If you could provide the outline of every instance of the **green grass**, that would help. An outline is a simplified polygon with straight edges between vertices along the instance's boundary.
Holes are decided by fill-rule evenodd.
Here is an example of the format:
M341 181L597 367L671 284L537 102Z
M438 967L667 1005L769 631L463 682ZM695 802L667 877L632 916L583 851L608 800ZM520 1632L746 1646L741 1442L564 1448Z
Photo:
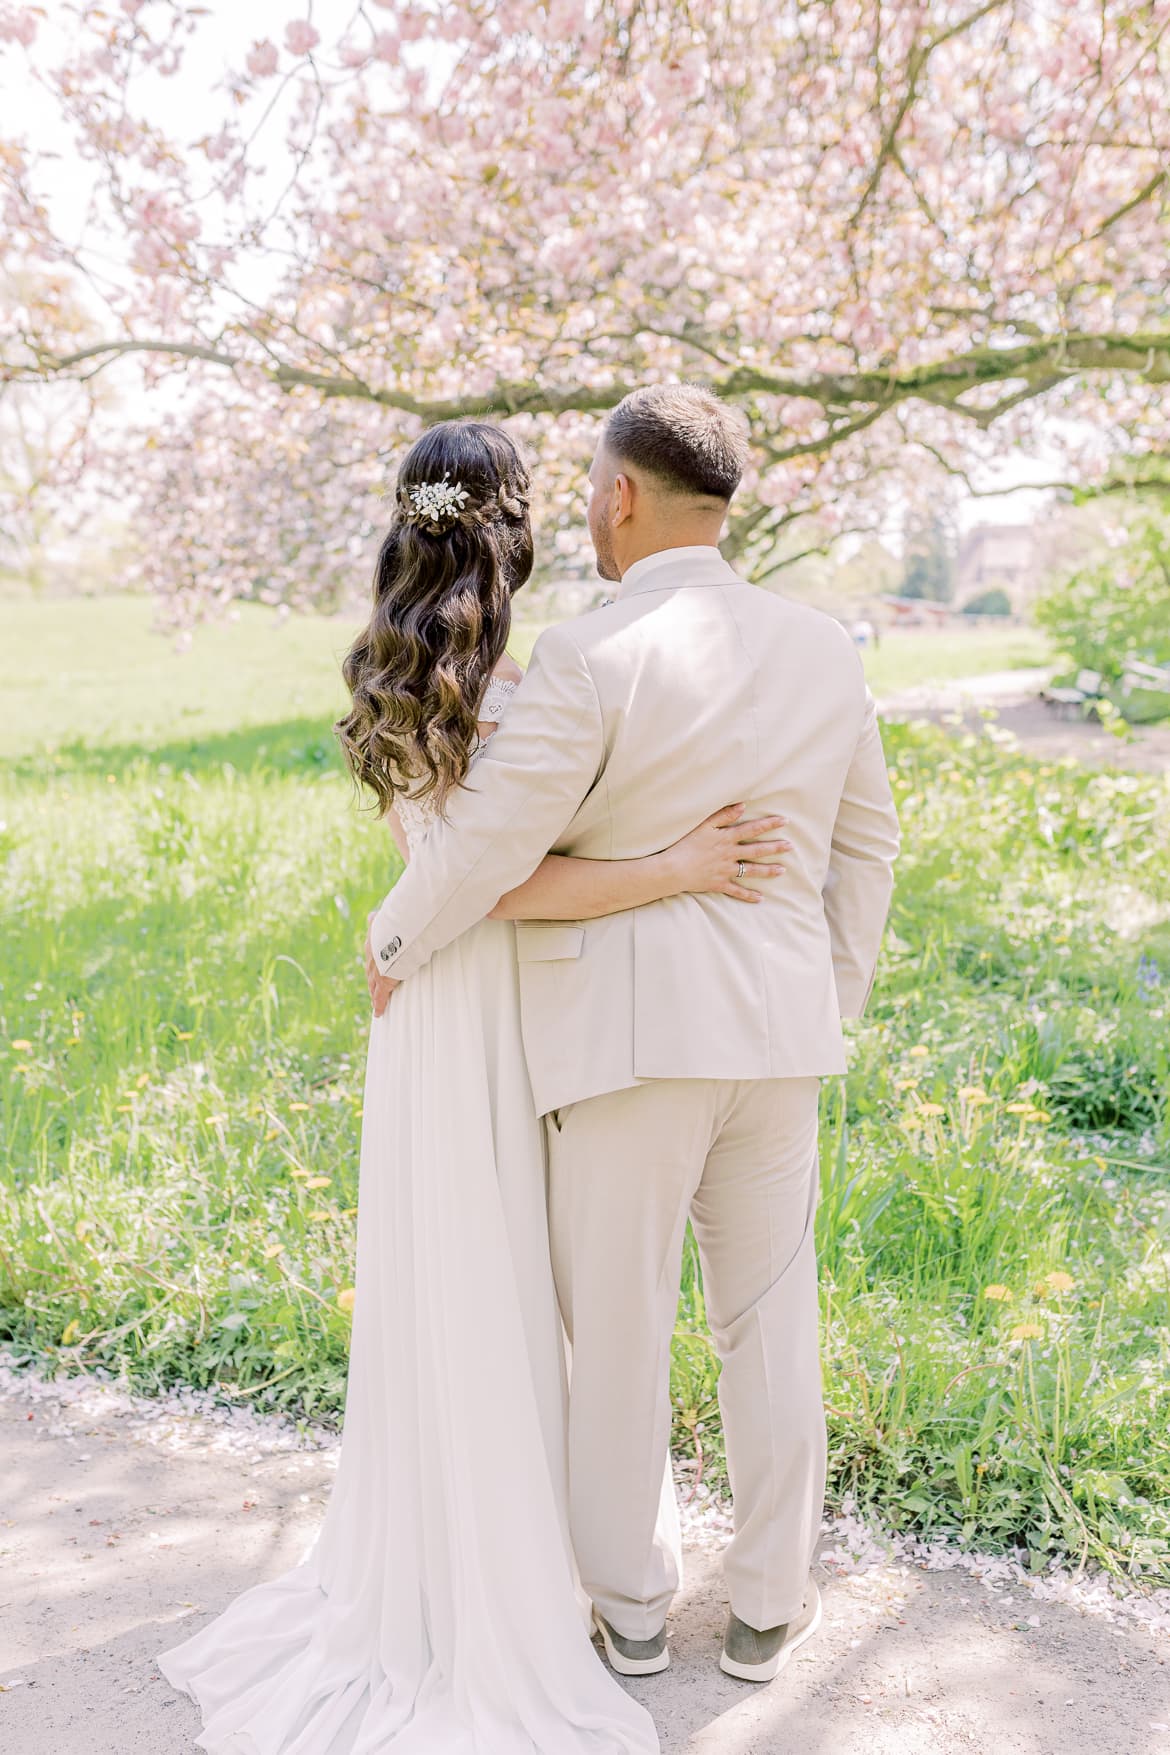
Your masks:
M1045 665L1051 661L1051 648L1046 636L1034 628L1024 627L999 629L980 627L969 630L932 632L910 629L884 634L879 647L866 649L864 656L867 679L878 698L920 684Z
M368 1009L358 955L361 921L398 870L387 833L356 812L327 727L341 700L331 667L340 629L255 619L215 634L214 658L139 645L126 604L41 607L5 645L4 666L25 687L0 768L0 893L5 951L0 976L0 1334L62 1368L121 1364L144 1388L185 1380L323 1418L339 1413L344 1388L358 1142ZM1170 1119L1170 793L1160 779L1033 764L998 741L900 725L885 732L906 840L883 967L868 1017L855 1029L849 1078L825 1081L820 1237L832 1496L874 1507L893 1525L953 1532L984 1547L1022 1546L1034 1558L1083 1555L1144 1576L1170 1577ZM691 1258L673 1363L677 1443L722 1478L714 1363Z
M1166 782L1028 762L990 739L946 741L938 730L897 726L884 732L906 841L882 972L845 1081L825 1081L819 1217L832 1494L874 1506L895 1526L949 1531L986 1547L1021 1546L1038 1565L1056 1552L1166 1579L1170 1574L1170 1420L1164 1386L1170 1359L1170 795ZM678 1433L712 1417L713 1369L701 1331L675 1357Z
M239 733L270 725L311 722L314 736L330 738L329 726L347 702L339 664L360 624L356 618L291 616L283 620L261 605L241 604L233 618L202 626L184 651L173 634L155 632L153 604L139 595L48 602L19 597L0 600L0 698L5 706L0 731L0 757L77 746L122 760L142 749L170 748L175 755L218 736L229 750ZM511 646L523 662L528 656L538 628L519 620Z
M0 598L0 698L4 703L0 755L9 756L81 743L92 751L127 752L166 745L178 750L215 736L229 738L257 727L306 719L321 736L346 702L338 665L359 624L355 618L278 617L260 605L240 604L235 619L202 627L186 652L152 629L153 605L138 595L48 602L26 597ZM879 696L921 682L1045 663L1048 653L1046 638L1033 629L934 633L910 630L886 635L879 649L865 652L867 676ZM526 663L540 624L520 616L510 647L519 660Z

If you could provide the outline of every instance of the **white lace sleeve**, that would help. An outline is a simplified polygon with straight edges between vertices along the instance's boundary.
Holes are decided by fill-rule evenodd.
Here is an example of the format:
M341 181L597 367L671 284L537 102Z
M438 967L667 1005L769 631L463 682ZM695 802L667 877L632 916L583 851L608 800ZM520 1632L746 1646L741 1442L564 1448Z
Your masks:
M411 853L419 846L436 819L436 807L432 793L421 799L411 797L409 791L399 796L396 808ZM477 714L478 722L482 724L498 724L517 690L518 682L493 677L489 682ZM470 756L473 763L480 757L487 746L488 738L480 736Z
M480 722L498 724L516 691L518 684L514 681L504 680L493 676L489 681L482 703L478 711L477 717Z

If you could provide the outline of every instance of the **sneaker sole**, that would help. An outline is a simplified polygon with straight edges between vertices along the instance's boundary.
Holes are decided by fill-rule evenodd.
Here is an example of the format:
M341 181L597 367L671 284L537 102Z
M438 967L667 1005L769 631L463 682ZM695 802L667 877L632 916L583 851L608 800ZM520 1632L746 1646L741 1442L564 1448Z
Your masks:
M792 1656L820 1627L823 1616L823 1605L818 1594L818 1602L812 1619L798 1634L784 1644L774 1658L757 1665L740 1664L728 1657L725 1650L720 1656L720 1667L723 1672L735 1678L753 1682L765 1682L773 1680L786 1665Z
M640 1660L627 1658L615 1647L604 1624L594 1615L593 1630L601 1636L609 1663L617 1673L627 1676L640 1676L659 1673L667 1668L670 1662L669 1650L665 1648L660 1656Z

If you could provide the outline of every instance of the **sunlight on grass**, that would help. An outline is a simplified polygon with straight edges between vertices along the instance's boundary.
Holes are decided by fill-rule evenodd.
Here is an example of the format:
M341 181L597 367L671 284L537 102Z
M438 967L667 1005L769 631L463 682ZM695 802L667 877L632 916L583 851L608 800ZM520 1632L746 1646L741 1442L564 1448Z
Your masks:
M864 653L865 670L871 689L878 698L921 684L1047 665L1051 659L1050 643L1045 635L1030 627L996 629L980 628L935 632L910 629L884 634L878 648L868 647Z
M0 757L78 743L128 754L139 748L187 744L268 724L314 721L317 736L331 738L330 725L348 703L339 663L361 623L356 617L279 616L261 605L241 604L234 619L211 623L196 630L189 651L178 650L173 634L153 631L154 607L146 597L130 596L47 601L7 598L0 607L5 635L0 647L0 698L4 702L0 736ZM512 645L522 661L527 659L539 627L518 620Z
M0 757L77 743L123 751L186 744L263 725L313 720L321 738L347 703L339 664L360 623L357 617L279 617L254 603L238 605L237 619L199 627L188 651L177 650L173 635L153 631L154 608L148 598L127 596L58 601L11 598L2 603L4 639L0 647L0 696L4 703ZM865 652L866 675L878 696L920 682L1042 664L1049 653L1046 638L1030 628L940 634L911 630L886 635L879 649ZM509 650L525 665L543 623L525 616L520 605Z
M62 1366L123 1366L140 1386L189 1381L262 1404L336 1417L344 1397L367 1005L359 957L362 921L399 870L387 832L357 812L331 736L338 629L244 624L203 660L208 694L180 696L161 656L138 683L139 649L123 603L106 630L74 620L89 648L84 660L64 642L3 661L29 684L3 773L0 884L6 947L0 982L0 1082L6 1173L0 1192L0 1335ZM1092 1556L1135 1574L1170 1576L1170 1121L1170 790L1162 779L1030 762L1001 740L908 725L885 730L906 843L882 969L868 1017L853 1030L849 1078L824 1081L820 1226L831 1493L876 1506L888 1521L1026 1549L1038 1565L1054 1552ZM672 1367L677 1446L722 1480L716 1369L691 1250ZM86 746L32 760L19 752L80 733L70 703L94 726ZM184 698L199 734L179 736L165 709ZM96 675L113 645L127 666L109 682Z

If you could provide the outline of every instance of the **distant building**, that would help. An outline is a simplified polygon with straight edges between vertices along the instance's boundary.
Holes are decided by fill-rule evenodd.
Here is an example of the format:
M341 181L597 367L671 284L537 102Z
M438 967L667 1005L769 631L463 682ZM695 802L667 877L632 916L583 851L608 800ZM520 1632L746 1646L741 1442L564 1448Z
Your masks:
M911 597L895 594L883 594L879 601L889 613L889 625L896 627L927 626L941 628L961 620L952 604L927 598Z
M1031 526L982 524L969 530L961 541L957 567L955 606L960 609L965 602L995 588L1005 591L1017 615L1027 605L1038 583L1039 568L1035 533Z

